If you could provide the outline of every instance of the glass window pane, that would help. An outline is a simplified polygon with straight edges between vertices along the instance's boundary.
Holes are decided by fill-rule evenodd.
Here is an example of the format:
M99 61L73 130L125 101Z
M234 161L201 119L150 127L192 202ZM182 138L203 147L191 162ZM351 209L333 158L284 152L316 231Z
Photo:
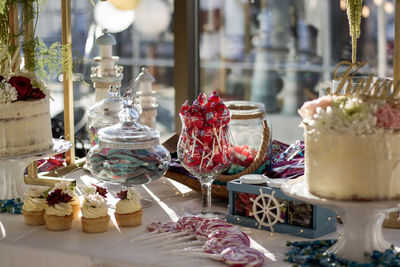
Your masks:
M123 66L123 75L121 91L128 87L136 88L134 81L143 66L147 66L150 72L156 80L153 86L158 102L158 111L156 127L164 137L174 131L174 88L173 84L174 70L174 48L173 44L174 36L172 27L173 5L173 0L119 1L94 1L96 6L92 5L91 1L71 0L72 40L72 49L74 57L74 97L76 137L84 141L88 145L88 135L86 129L86 113L95 102L93 83L90 78L91 68L99 64L93 59L99 56L99 47L94 44L96 38L102 34L102 28L107 27L118 43L112 49L113 56L118 56L117 65ZM61 41L61 10L60 1L46 1L41 10L36 29L36 33L48 46L54 42ZM55 101L51 103L51 112L53 117L63 120L63 98L62 83L59 76L51 80L50 85ZM83 155L77 153L78 157Z
M215 90L219 91L225 100L247 100L260 102L265 105L272 125L274 138L290 143L298 139L302 139L302 130L298 128L300 120L296 110L307 100L317 97L320 91L327 87L331 86L332 72L335 66L343 60L351 60L351 41L345 8L346 0L254 0L250 1L238 0L200 0L199 20L200 42L200 79L202 91L208 94ZM368 66L362 72L385 76L391 73L391 63L393 56L393 29L394 1L364 0L361 36L358 41L357 61L368 61ZM378 40L383 40L380 46ZM387 67L387 58L390 63Z

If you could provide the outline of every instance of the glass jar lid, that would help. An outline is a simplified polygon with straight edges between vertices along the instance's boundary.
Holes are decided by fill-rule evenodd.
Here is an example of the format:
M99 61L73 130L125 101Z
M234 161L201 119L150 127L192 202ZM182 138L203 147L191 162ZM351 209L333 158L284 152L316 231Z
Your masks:
M262 118L266 115L265 107L262 103L246 101L226 101L225 104L231 113L232 115L231 119L249 119Z
M120 122L114 125L103 128L99 130L99 146L121 149L147 149L159 145L160 132L156 130L143 125L139 121L139 113L134 104L134 95L131 89L127 88L123 98L124 105L118 115Z
M109 96L93 106L89 111L89 115L87 115L91 118L100 118L107 117L118 118L118 114L123 106L123 101L121 97L120 96L120 91L119 87L115 86L110 86L110 88L108 92Z

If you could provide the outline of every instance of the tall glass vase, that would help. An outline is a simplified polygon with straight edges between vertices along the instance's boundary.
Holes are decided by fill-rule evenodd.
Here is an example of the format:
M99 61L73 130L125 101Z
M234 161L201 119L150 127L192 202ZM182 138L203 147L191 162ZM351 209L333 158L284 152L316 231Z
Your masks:
M211 211L211 187L213 182L218 175L229 168L232 162L234 149L233 140L228 125L231 115L219 117L216 119L205 122L203 117L197 116L185 116L181 114L182 130L179 140L177 149L178 157L182 165L193 175L199 180L202 190L202 203L201 214L210 217L221 217Z

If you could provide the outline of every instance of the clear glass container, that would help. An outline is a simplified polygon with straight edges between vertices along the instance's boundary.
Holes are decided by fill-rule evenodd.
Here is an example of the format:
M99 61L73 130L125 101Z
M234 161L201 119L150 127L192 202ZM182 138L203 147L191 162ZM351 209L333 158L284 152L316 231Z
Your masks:
M98 143L98 131L102 128L118 123L119 121L118 113L119 113L123 106L123 100L120 96L120 91L119 87L115 86L110 86L109 93L109 97L104 99L98 103L93 106L89 111L88 118L88 130L90 141L92 147Z
M98 144L91 148L87 156L87 164L90 171L95 177L104 182L124 185L129 186L147 183L159 178L164 175L168 168L168 164L170 160L170 153L165 147L161 145L159 139L160 135L157 130L144 126L139 123L139 113L133 104L133 94L131 89L127 89L124 98L124 107L119 113L120 122L111 126L100 129L98 133Z
M227 101L225 103L232 115L230 123L230 128L235 144L235 152L234 161L231 167L228 171L228 174L233 175L245 170L255 159L259 152L264 154L264 159L261 163L259 168L256 171L256 173L263 173L268 167L268 153L271 136L271 127L266 115L265 107L262 103L245 101ZM262 146L265 151L261 151ZM263 143L267 142L263 147Z

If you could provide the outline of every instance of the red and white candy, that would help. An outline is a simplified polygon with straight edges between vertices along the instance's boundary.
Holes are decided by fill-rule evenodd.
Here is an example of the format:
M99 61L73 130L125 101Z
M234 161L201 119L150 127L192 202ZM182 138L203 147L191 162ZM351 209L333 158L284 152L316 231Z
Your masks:
M181 135L181 141L184 145L186 152L181 160L186 167L195 171L202 172L212 171L219 168L224 169L232 160L233 149L230 143L226 141L229 137L228 126L230 119L230 113L228 109L222 102L217 92L213 92L208 101L205 94L201 93L196 101L190 106L187 100L183 105L180 112L184 125L183 131Z
M155 222L151 223L147 226L148 230L152 232L155 231L159 233L161 233L175 231L177 230L177 226L176 223L172 222L168 222L164 223L159 221L157 222Z
M215 238L224 239L233 238L240 239L241 243L249 247L250 245L250 239L247 234L246 234L235 227L228 229L215 230L207 236L209 240Z
M206 219L198 217L191 216L187 217L183 217L176 222L165 223L157 222L153 223L148 226L149 230L157 231L160 238L156 240L164 239L168 240L163 242L157 241L164 246L171 246L173 243L176 248L182 247L184 240L189 247L174 250L170 253L180 253L211 258L215 260L223 261L228 264L236 267L249 266L257 267L262 266L265 260L264 254L254 249L250 248L250 239L246 234L236 227L224 221L215 219ZM192 246L203 246L196 248ZM194 237L200 240L193 240ZM155 238L153 236L146 238Z
M259 267L263 265L265 261L265 257L264 254L259 251L246 246L235 246L237 247L232 247L228 248L221 252L220 256L221 255L224 262L235 267L242 267L246 266Z
M196 236L202 237L206 237L207 238L209 234L218 229L224 229L233 228L234 226L222 220L214 219L207 219L203 221L195 231Z
M202 248L205 252L213 254L219 254L224 250L227 248L231 247L242 246L246 246L242 239L234 236L231 237L215 238L208 239L207 241Z

